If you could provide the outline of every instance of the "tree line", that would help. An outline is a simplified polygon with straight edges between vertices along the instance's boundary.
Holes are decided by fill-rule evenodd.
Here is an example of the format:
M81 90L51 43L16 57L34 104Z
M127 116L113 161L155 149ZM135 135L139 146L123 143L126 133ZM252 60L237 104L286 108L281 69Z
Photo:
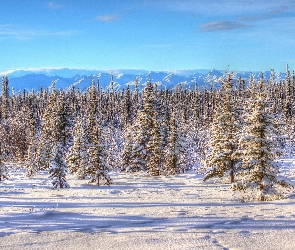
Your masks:
M84 92L73 86L70 90L55 89L55 81L47 90L40 87L39 91L27 91L10 94L8 76L2 76L2 87L0 121L1 155L0 181L10 177L6 162L14 162L25 169L28 177L34 176L38 171L49 171L50 177L55 188L69 187L66 178L68 172L97 185L109 185L113 182L107 172L116 169L129 172L146 171L150 176L174 175L193 168L203 172L205 181L214 178L230 180L232 190L241 192L252 191L252 196L260 200L274 199L283 196L278 187L291 188L290 184L278 178L279 167L277 161L282 154L287 152L292 153L294 144L294 115L293 106L295 95L295 75L291 75L287 65L286 79L275 79L274 69L269 79L234 79L230 73L225 77L220 78L221 88L217 89L212 86L208 89L203 88L186 89L180 84L169 90L160 88L157 84L147 80L143 91L139 91L138 80L135 78L133 91L129 85L123 90L115 90L113 78L111 78L109 88L103 90L93 78L91 86Z

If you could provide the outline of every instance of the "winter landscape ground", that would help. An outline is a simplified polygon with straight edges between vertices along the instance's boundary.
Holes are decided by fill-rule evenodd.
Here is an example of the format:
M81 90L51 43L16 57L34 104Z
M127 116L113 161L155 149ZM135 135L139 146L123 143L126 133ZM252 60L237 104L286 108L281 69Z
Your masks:
M72 175L68 175L68 181L72 188L67 189L53 190L47 171L39 172L37 176L30 178L26 177L23 170L13 170L10 179L0 183L0 249L151 249L295 249L295 215L294 211L295 195L290 196L285 199L269 202L244 202L229 189L230 184L219 182L213 182L203 183L203 174L193 170L187 173L168 177L163 176L153 177L144 172L132 173L112 172L113 186L95 186L86 184L84 180L78 180ZM285 177L294 183L295 179L295 172L293 159L283 159L280 175Z

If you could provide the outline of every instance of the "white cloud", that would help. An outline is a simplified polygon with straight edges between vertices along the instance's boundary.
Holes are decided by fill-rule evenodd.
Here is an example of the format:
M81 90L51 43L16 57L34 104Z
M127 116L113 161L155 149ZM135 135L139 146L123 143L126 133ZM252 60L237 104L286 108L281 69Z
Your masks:
M202 16L223 16L227 15L232 16L245 16L251 14L255 14L266 13L270 11L282 10L287 11L295 11L295 0L283 0L279 1L275 0L263 0L259 1L255 0L221 0L223 1L217 0L206 1L202 0L160 0L162 1L154 0L146 0L145 3L153 6L168 10L174 11L193 12Z
M14 25L0 25L0 38L1 40L6 39L14 39L25 40L36 37L45 36L71 36L76 35L80 33L80 31L76 30L55 31L49 30L41 30L26 28Z
M122 18L122 15L118 14L107 14L103 15L100 15L95 18L95 21L106 22L113 22L118 20Z
M47 4L47 8L50 9L61 9L65 7L64 5L59 4L55 2L48 2Z
M244 29L249 27L251 27L240 22L232 21L217 21L215 22L211 22L204 24L199 27L202 32L222 31L237 29Z

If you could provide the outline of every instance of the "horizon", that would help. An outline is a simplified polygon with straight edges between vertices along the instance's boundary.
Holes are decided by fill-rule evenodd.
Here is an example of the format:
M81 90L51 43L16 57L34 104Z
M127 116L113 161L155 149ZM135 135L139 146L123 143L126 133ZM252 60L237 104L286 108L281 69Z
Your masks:
M93 0L77 1L59 0L53 1L39 0L32 0L21 2L14 0L3 0L0 4L2 10L0 26L0 51L3 56L0 62L0 72L7 72L14 69L47 68L67 68L97 70L134 69L152 71L164 71L168 72L199 69L226 69L228 64L233 68L229 71L250 71L254 72L267 71L273 68L278 72L284 72L287 62L291 69L295 68L295 39L294 35L295 25L295 2L284 0L278 2L273 0L257 2L253 0L234 1L228 0L206 2L202 0L144 0L139 2L135 0L129 0L123 1L117 0L97 2Z
M127 74L123 72L126 71L135 71L142 72L143 74L151 72L160 73L168 73L176 75L181 75L189 72L193 72L208 71L208 73L215 71L217 71L224 74L228 73L228 72L232 74L237 73L260 73L271 72L272 69L264 70L242 70L220 69L210 68L212 69L206 68L186 69L164 70L157 70L141 69L129 68L131 69L125 68L110 69L80 68L58 67L45 67L43 68L23 68L11 69L4 72L0 72L0 76L3 76L12 74L16 72L29 72L35 74L39 74L37 73L44 74L41 72L46 72L50 73L52 71L66 70L73 71L89 71L89 72L93 71L101 73L107 73L115 75L123 74ZM275 74L276 73L285 73L286 69L282 71L278 71L274 69ZM295 71L295 69L290 69L290 67L289 66L289 71L292 75L292 71Z

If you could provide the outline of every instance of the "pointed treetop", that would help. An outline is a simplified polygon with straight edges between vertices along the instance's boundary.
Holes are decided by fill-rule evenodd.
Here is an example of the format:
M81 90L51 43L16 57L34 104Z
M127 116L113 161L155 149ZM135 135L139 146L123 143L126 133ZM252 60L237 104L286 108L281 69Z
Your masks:
M286 66L286 74L289 74L289 67L287 63Z
M92 75L92 87L96 86L95 85L94 75L93 77Z

